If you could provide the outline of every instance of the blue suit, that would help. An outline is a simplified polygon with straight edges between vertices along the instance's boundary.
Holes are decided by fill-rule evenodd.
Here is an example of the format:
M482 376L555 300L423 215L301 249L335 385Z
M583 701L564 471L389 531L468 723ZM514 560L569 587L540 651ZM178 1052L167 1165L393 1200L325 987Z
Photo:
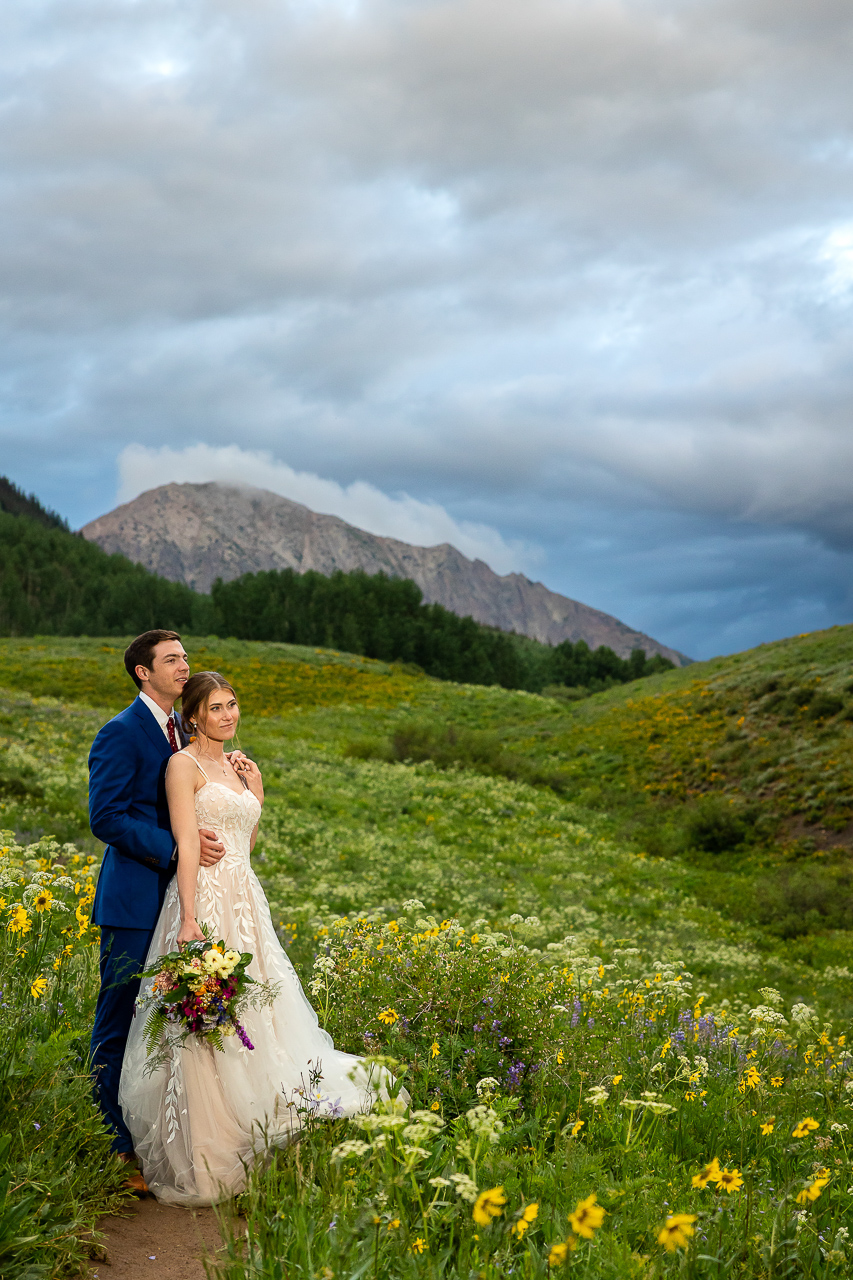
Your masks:
M106 844L92 911L92 921L101 927L100 987L92 1035L92 1059L97 1100L109 1127L114 1131L113 1150L130 1153L134 1147L121 1113L117 1098L123 1055L140 983L134 976L142 968L170 878L176 866L165 788L165 771L172 752L169 741L149 708L139 698L105 725L96 736L89 757L90 782L89 791L90 826L94 835Z

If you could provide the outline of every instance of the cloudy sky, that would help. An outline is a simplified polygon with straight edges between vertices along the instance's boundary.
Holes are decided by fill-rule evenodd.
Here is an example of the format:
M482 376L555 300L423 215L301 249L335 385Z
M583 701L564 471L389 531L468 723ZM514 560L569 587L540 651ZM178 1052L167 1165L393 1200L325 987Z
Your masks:
M0 8L0 470L79 525L157 482L232 478L266 486L375 531L422 543L450 540L504 572L517 568L698 658L853 619L853 9L848 0L40 0L10 0Z

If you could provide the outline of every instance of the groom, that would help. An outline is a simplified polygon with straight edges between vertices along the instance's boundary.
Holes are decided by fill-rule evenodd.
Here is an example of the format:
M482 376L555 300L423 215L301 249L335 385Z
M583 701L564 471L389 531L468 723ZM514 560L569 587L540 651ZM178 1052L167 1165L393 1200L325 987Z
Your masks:
M91 1044L96 1101L113 1136L113 1150L122 1162L134 1166L133 1144L118 1103L118 1089L125 1046L140 985L135 975L142 969L169 881L177 866L177 850L171 830L165 790L165 770L170 759L187 741L173 707L191 673L179 634L168 630L151 630L137 637L124 652L125 667L140 692L132 704L100 729L90 752L90 825L93 834L106 845L92 911L92 922L101 927L100 985ZM213 831L200 830L201 866L215 865L225 850ZM140 1173L129 1170L128 1187L141 1195L148 1191Z

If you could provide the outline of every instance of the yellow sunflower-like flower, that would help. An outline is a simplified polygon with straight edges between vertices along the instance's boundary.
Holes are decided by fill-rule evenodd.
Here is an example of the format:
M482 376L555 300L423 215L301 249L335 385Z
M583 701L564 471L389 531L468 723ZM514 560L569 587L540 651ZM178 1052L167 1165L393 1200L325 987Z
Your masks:
M605 1214L605 1210L597 1204L597 1195L594 1193L578 1203L573 1213L569 1214L568 1219L573 1231L578 1235L588 1239L593 1239L595 1230L601 1227Z
M431 1058L434 1058L439 1054L440 1048L438 1041L433 1041L430 1047L430 1052Z
M716 1182L719 1180L720 1168L718 1159L715 1157L697 1174L692 1177L692 1187L702 1190L707 1186L709 1182Z
M555 1267L564 1264L570 1247L568 1242L557 1242L551 1248L548 1257L548 1266Z
M34 910L40 914L51 909L53 901L53 895L50 889L46 888L41 888L35 898L32 904Z
M768 1121L761 1123L760 1128L761 1133L763 1136L767 1136L773 1133L774 1129L774 1123L775 1117L771 1117Z
M802 1138L808 1135L808 1133L819 1129L819 1122L815 1121L812 1117L806 1117L796 1125L791 1135L796 1138Z
M388 1026L393 1026L400 1017L393 1008L389 1007L380 1011L377 1015L379 1021Z
M427 1246L425 1239L421 1237L416 1237L411 1246L412 1251L418 1254L422 1254L426 1250Z
M535 1220L538 1215L538 1203L531 1203L524 1208L514 1223L511 1229L512 1234L521 1239L529 1227Z
M506 1198L503 1187L499 1186L483 1192L478 1197L474 1205L472 1213L475 1222L480 1226L485 1227L489 1225L493 1219L503 1214L503 1207L506 1203Z
M572 1127L571 1134L572 1137L576 1137L584 1126L586 1122L582 1119L578 1119Z
M33 982L30 987L31 995L34 999L39 999L48 987L48 979L43 976L38 976Z
M687 1248L689 1241L689 1237L693 1235L697 1215L683 1214L674 1214L667 1218L657 1238L658 1242L669 1252L673 1252L679 1248Z
M29 914L21 904L15 904L10 913L10 918L7 924L7 930L12 933L19 933L26 934L31 930L32 924Z
M743 1179L740 1173L737 1169L730 1170L727 1168L720 1171L719 1175L716 1180L720 1188L724 1190L729 1194L743 1187Z
M830 1180L830 1176L827 1170L821 1170L819 1175L796 1196L796 1202L799 1204L804 1204L815 1201L821 1194L823 1190L828 1184Z

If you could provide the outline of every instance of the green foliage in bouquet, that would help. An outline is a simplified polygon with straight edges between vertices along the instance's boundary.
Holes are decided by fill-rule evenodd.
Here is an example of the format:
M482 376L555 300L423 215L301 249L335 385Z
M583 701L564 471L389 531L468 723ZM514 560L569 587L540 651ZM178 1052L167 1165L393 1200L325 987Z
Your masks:
M277 995L278 986L256 982L246 971L253 958L251 953L240 953L228 947L225 940L211 941L209 925L201 924L206 941L190 943L161 957L141 974L142 979L153 979L146 993L136 998L140 1008L150 1006L145 1027L145 1041L148 1054L146 1073L151 1074L169 1061L173 1050L182 1046L192 1037L210 1044L219 1051L224 1051L224 1038L236 1035L248 1050L254 1049L238 1016L248 1007L256 1008L271 1004Z

